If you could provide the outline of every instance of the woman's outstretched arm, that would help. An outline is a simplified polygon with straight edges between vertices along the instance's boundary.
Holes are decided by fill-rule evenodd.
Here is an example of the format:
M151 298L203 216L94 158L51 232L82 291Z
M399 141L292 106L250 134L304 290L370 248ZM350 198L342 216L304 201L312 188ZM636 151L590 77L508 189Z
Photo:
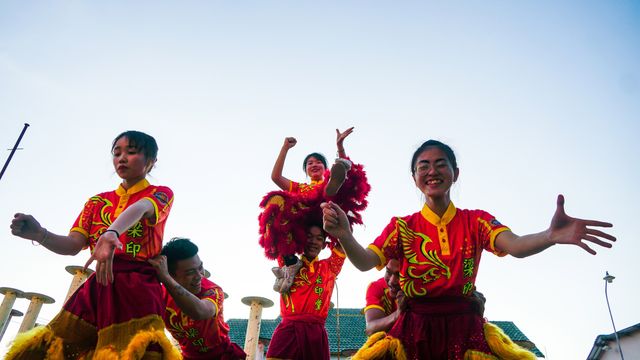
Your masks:
M612 227L611 223L594 220L588 220L570 217L565 213L564 206L564 197L558 194L556 210L550 224L549 228L541 232L527 235L519 236L509 231L505 231L497 235L495 243L497 249L508 253L516 257L523 258L540 252L556 244L571 244L576 245L593 255L597 253L586 243L589 242L607 248L612 248L612 243L603 240L615 242L616 237L592 227Z

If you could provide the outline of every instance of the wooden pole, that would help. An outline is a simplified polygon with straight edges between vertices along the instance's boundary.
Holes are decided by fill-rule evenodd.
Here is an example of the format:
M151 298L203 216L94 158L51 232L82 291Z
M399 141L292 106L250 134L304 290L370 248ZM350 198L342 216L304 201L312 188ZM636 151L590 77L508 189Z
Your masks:
M243 304L250 306L250 315L248 319L244 350L247 355L247 360L255 360L258 347L261 323L262 309L270 307L274 305L273 301L262 297L245 297L241 299Z
M5 296L0 307L0 341L10 320L14 303L17 298L23 298L25 294L21 291L13 288L7 287L1 287L0 292Z
M36 322L37 317L40 311L43 304L48 304L56 302L54 299L50 297L43 294L38 293L28 292L29 293L24 293L24 297L31 300L31 302L28 308L18 332L20 333L25 332L33 328Z
M85 269L81 266L75 266L71 265L65 267L65 270L73 276L73 278L69 289L64 301L65 303L86 280L94 271L90 269Z

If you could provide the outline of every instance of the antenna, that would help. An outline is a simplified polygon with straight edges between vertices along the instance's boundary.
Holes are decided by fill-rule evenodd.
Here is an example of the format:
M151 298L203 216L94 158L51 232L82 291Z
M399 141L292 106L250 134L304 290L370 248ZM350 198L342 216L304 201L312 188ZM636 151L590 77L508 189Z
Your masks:
M14 146L11 150L11 152L4 165L1 171L0 172L0 179L1 179L16 150L17 150L20 142L27 129L30 125L27 123L25 123L21 133L20 134Z

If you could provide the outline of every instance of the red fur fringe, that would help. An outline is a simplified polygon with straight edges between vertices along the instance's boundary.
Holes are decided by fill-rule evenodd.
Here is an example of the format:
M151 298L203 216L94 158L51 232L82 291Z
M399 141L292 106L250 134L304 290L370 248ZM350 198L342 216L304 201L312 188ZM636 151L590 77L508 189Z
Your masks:
M345 212L351 224L363 224L361 212L366 209L368 202L366 198L371 188L369 184L362 164L353 164L345 181L336 195L325 199L324 192L330 173L329 169L324 173L325 181L309 191L302 193L294 193L286 191L272 191L265 195L259 205L263 210L258 218L259 222L260 244L264 249L266 257L273 260L285 255L299 254L304 251L306 240L306 228L311 224L322 224L322 218L321 203L329 200L339 205ZM338 241L330 237L330 241L334 244Z

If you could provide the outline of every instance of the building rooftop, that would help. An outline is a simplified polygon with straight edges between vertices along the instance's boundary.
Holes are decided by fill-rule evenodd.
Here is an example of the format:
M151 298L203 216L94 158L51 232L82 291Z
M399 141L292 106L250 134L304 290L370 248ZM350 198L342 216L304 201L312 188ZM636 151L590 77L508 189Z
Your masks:
M363 345L367 338L365 331L365 319L360 309L344 308L340 309L332 308L329 312L325 326L327 330L330 347L330 352L333 354L349 355L354 353ZM538 357L545 357L540 351L512 321L490 321L494 324L498 326L515 342L521 346L530 350ZM232 341L242 346L244 345L247 325L247 319L230 319L226 322L230 325L230 337ZM279 315L276 319L262 319L259 338L265 340L265 344L270 340L275 329L282 319Z

